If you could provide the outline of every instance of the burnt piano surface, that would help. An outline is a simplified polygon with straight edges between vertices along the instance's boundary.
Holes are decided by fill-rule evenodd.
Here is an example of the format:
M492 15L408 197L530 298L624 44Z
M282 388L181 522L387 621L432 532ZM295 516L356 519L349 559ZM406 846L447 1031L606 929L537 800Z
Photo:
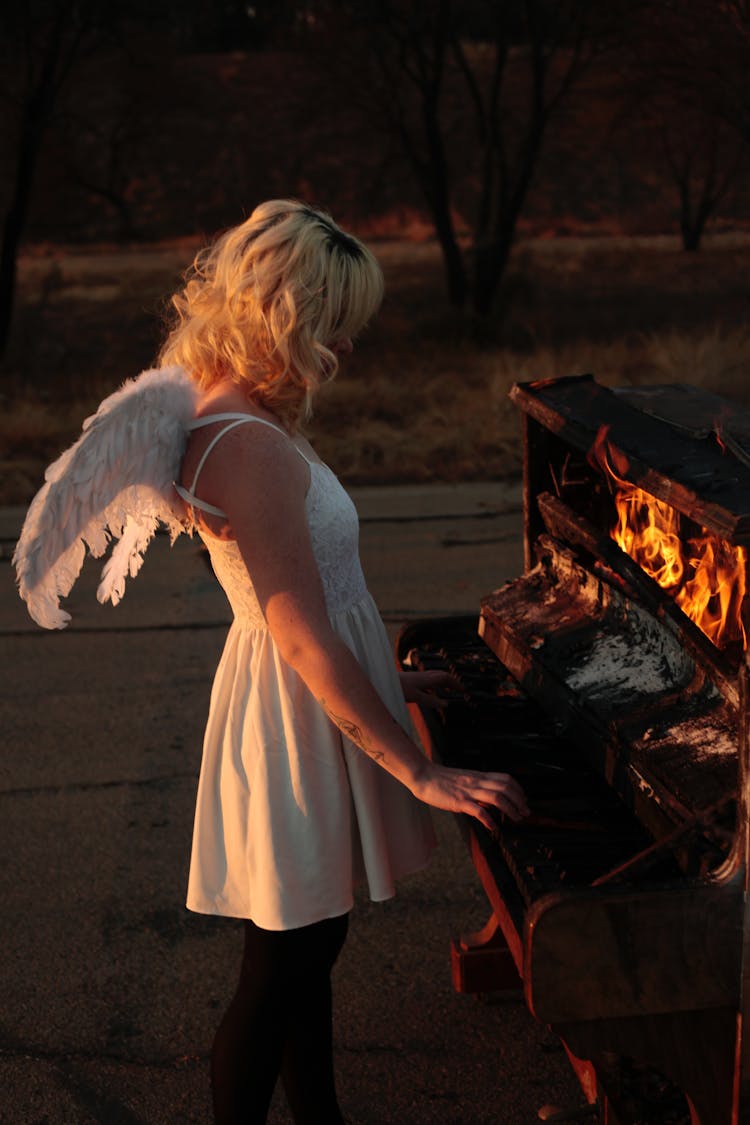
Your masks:
M745 631L750 625L745 589L750 528L750 418L721 399L690 387L607 389L588 376L515 386L511 394L524 417L526 573L483 599L477 618L434 620L407 625L398 643L404 665L452 668L466 691L440 718L419 717L430 751L450 765L504 770L519 778L527 793L533 815L521 825L499 820L493 837L468 817L461 821L492 909L486 930L453 943L454 981L469 992L520 980L529 1010L561 1037L589 1102L598 1102L600 1121L628 1123L687 1121L709 1125L750 1122L750 920L748 916L748 697ZM612 537L623 512L636 524L672 520L646 564L633 546ZM697 611L699 578L707 556L718 569Z

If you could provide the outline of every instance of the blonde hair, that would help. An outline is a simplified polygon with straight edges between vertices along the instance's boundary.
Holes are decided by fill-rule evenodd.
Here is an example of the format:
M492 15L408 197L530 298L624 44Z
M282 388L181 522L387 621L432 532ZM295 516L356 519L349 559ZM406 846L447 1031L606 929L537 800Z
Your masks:
M186 286L172 297L173 323L158 359L162 365L180 364L204 390L227 377L242 388L249 398L276 414L291 429L311 411L312 398L321 383L335 376L339 364L332 346L339 340L356 335L379 308L383 291L382 273L376 259L364 245L340 229L327 214L296 201L276 200L260 204L245 222L223 234L214 244L198 254L186 276Z

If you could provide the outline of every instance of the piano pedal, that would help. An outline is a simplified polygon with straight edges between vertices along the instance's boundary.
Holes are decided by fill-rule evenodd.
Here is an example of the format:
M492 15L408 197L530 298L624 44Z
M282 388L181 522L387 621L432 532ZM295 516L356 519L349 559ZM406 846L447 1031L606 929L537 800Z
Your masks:
M575 1125L580 1122L587 1122L599 1119L598 1103L587 1103L578 1107L564 1108L548 1104L541 1107L538 1111L538 1118L542 1121L556 1123L569 1123Z

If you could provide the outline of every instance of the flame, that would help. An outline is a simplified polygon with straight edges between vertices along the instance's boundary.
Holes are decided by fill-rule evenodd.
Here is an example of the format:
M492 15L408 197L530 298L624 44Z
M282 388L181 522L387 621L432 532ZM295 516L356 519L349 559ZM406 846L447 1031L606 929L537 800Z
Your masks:
M625 479L629 464L626 457L607 442L608 427L601 427L589 456L591 463L603 470L613 485L618 519L610 533L620 547L652 578L672 595L682 610L717 647L739 640L746 649L747 641L741 615L741 608L746 589L747 552L741 547L735 547L705 529L700 536L693 537L684 542L680 534L680 516L674 508Z

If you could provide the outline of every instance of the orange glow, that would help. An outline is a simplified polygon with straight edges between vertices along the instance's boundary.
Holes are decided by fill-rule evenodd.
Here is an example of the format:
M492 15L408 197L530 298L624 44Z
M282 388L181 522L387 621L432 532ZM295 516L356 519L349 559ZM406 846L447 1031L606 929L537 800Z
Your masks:
M607 427L601 427L590 454L591 463L604 471L613 485L617 516L611 535L622 549L652 578L671 595L683 611L717 647L739 640L746 649L746 637L741 618L742 601L745 593L746 551L741 547L735 547L703 528L702 535L683 541L680 535L679 512L623 478L629 466L625 456L607 442Z

